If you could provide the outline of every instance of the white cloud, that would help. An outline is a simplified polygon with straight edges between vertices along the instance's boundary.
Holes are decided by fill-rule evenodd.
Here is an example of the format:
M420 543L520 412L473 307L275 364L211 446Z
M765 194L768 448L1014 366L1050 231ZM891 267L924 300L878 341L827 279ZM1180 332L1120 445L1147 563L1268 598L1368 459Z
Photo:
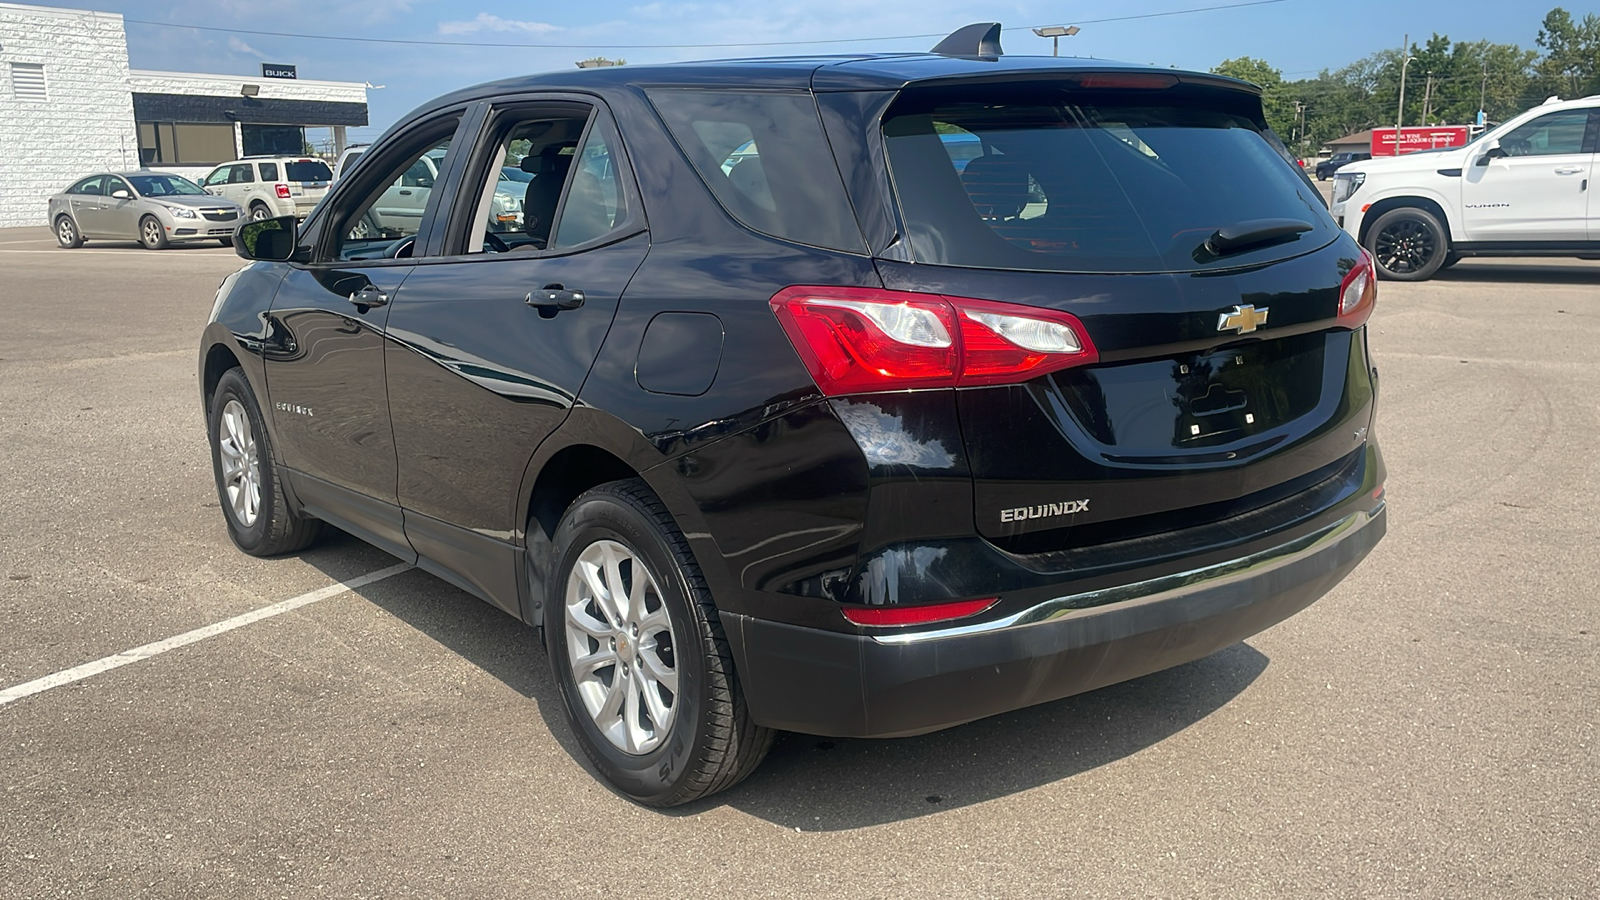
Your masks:
M561 30L560 26L540 22L505 19L488 13L479 13L475 19L464 21L446 21L438 23L439 34L452 35L460 35L484 32L508 32L540 35Z
M229 49L239 53L243 53L257 57L262 59L266 58L264 54L236 36L230 36L227 42Z

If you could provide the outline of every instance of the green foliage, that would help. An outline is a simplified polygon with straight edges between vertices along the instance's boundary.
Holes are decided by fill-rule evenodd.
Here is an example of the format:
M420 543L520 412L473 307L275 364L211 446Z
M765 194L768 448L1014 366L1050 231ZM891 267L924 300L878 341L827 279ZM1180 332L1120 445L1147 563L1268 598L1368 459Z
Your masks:
M1474 123L1481 103L1490 122L1503 121L1555 94L1567 99L1600 93L1600 16L1589 14L1577 21L1559 6L1546 15L1537 41L1542 52L1490 41L1452 42L1447 35L1433 34L1425 42L1412 44L1403 55L1397 48L1379 51L1336 70L1325 70L1311 78L1285 82L1281 72L1265 61L1248 57L1225 60L1210 71L1260 84L1267 121L1296 154L1309 156L1327 142L1371 127L1393 127L1398 117L1402 65L1405 73L1404 125Z

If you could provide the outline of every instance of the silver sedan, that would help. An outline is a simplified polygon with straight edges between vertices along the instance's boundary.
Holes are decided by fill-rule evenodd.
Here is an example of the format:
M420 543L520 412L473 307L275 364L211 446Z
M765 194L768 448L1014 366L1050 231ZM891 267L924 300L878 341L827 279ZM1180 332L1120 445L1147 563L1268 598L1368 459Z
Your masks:
M136 240L149 250L163 249L173 243L212 239L231 246L234 233L242 219L242 210L234 201L210 195L187 179L170 173L147 171L96 174L81 179L49 199L49 221L61 247L77 248L87 239Z

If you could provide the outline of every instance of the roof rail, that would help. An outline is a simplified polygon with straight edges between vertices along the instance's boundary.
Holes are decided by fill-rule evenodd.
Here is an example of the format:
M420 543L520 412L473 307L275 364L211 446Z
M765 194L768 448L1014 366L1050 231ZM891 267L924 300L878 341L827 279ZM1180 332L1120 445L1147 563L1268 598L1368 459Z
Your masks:
M975 23L958 29L942 40L932 49L930 53L949 56L981 57L996 58L1002 55L1000 41L1001 23Z

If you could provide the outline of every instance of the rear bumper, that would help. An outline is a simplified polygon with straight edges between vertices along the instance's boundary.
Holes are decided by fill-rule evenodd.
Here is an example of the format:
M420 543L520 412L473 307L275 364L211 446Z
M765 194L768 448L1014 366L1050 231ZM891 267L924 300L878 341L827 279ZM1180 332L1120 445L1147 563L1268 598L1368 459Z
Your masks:
M1281 545L1204 568L1097 591L1057 597L1000 620L912 633L842 634L724 612L723 619L740 659L742 678L754 718L763 725L810 734L847 737L892 737L923 733L1106 686L1201 658L1268 628L1310 605L1346 576L1384 536L1387 516L1382 503Z

